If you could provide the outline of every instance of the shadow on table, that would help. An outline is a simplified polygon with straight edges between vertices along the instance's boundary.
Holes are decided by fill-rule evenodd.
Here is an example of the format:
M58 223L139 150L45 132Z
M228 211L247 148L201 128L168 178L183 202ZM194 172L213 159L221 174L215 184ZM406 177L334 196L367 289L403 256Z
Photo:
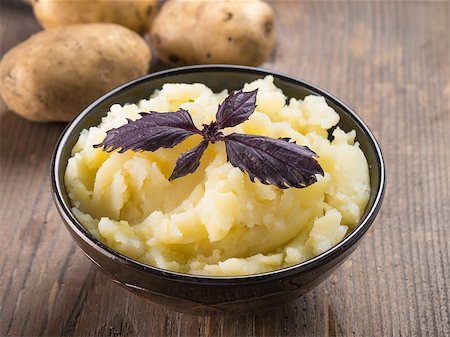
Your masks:
M214 314L206 316L185 314L172 311L134 295L113 282L108 277L93 266L86 273L87 269L82 272L82 277L74 270L80 268L81 258L77 262L77 266L69 268L64 277L66 291L58 293L52 312L49 316L44 329L46 335L65 335L69 336L78 334L102 336L218 336L271 336L284 335L291 336L295 335L310 336L317 335L322 331L317 331L318 327L325 328L328 322L323 321L325 315L321 308L326 296L323 290L315 290L301 298L289 304L275 308L263 313L233 316L226 316L219 314Z
M59 136L66 124L64 123L40 123L29 121L8 110L1 109L0 120L0 159L2 166L8 163L14 162L14 168L18 165L29 163L29 161L45 160L49 162L51 154Z
M0 37L1 37L0 50L0 56L16 45L30 37L33 34L41 30L40 26L34 17L32 10L30 5L21 0L1 0L0 11L0 27L4 29ZM20 22L20 29L16 29L16 22Z

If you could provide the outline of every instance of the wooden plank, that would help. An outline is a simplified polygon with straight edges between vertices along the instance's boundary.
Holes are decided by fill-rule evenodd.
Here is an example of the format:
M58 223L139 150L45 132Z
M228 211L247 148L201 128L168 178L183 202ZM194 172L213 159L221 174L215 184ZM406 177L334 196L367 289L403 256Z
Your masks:
M0 242L0 335L203 336L247 335L252 336L450 336L449 310L450 272L449 268L450 208L450 57L450 6L448 1L385 2L273 1L277 17L277 47L272 59L263 66L302 78L323 87L352 106L371 127L383 147L388 167L387 193L381 214L361 245L348 261L323 284L295 302L266 313L235 317L200 317L172 312L129 294L98 271L72 242L51 202L48 167L52 149L64 124L38 124L25 121L11 112L0 101L0 212L2 216ZM2 1L0 9L0 55L40 29L28 6L18 1ZM154 69L165 67L158 62Z

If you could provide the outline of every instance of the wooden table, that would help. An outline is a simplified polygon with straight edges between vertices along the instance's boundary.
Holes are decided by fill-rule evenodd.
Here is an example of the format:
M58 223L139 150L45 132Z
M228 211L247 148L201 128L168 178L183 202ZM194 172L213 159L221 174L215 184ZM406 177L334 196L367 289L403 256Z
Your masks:
M51 200L49 177L49 163L52 150L64 124L38 124L26 121L0 105L1 178L0 291L0 335L195 336L255 335L260 336L325 336L329 335L364 336L449 336L450 264L449 258L450 212L450 3L446 1L361 2L301 1L275 1L274 6L277 17L277 48L272 59L263 66L303 78L328 90L355 108L372 129L380 142L387 162L388 174L387 192L381 213L361 245L348 261L328 280L305 296L292 303L267 313L237 317L198 317L172 312L135 297L115 284L95 268L75 245L63 225ZM39 29L29 7L19 1L1 1L0 32L1 55Z

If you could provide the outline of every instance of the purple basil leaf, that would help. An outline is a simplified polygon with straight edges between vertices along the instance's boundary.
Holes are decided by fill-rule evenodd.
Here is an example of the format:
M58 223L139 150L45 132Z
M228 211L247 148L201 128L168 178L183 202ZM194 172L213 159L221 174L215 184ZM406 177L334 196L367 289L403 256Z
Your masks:
M243 122L248 119L251 114L255 111L256 105L256 98L258 89L250 92L235 91L230 94L219 106L218 110L216 114L216 120L218 128L221 129L228 127L232 127L237 125Z
M141 113L142 118L133 121L128 119L128 123L118 128L109 130L103 142L93 146L97 148L103 146L105 151L110 152L116 149L120 148L119 153L129 150L138 151L154 151L160 148L171 148L175 146L191 135L200 134L200 131L196 128L188 111L180 109L176 112L158 113L157 112L145 113Z
M181 154L177 160L176 165L169 179L169 180L173 180L177 178L182 177L188 174L192 173L197 169L200 164L200 160L203 154L209 143L207 140L203 140L202 142L192 149L185 152Z
M224 137L228 161L234 166L248 173L252 182L256 178L265 184L272 184L282 188L293 187L300 188L308 186L317 181L316 174L325 174L317 161L314 157L317 154L307 147L299 145L293 142L289 142L286 138L276 139L260 136L233 133Z

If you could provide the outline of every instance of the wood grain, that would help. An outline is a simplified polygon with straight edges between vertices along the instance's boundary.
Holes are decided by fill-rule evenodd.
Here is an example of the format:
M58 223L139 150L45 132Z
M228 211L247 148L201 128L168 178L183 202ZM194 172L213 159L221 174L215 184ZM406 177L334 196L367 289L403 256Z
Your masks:
M355 108L372 129L380 142L387 161L388 179L386 198L380 215L362 244L343 267L319 287L293 303L266 313L231 318L218 316L198 317L172 312L135 297L116 285L96 269L73 243L59 218L51 200L49 178L49 162L52 150L64 124L38 124L25 121L11 112L0 101L0 212L1 216L0 255L0 335L103 336L415 336L449 336L450 246L450 7L449 1L367 1L274 1L273 5L277 16L277 48L271 60L263 66L299 77L323 87ZM0 55L39 29L28 6L19 1L1 1L0 10Z

